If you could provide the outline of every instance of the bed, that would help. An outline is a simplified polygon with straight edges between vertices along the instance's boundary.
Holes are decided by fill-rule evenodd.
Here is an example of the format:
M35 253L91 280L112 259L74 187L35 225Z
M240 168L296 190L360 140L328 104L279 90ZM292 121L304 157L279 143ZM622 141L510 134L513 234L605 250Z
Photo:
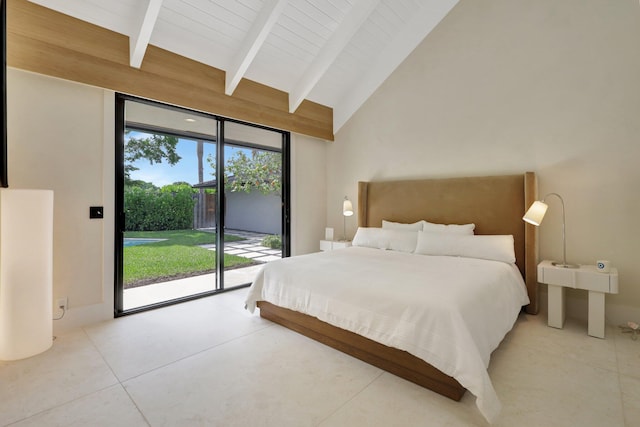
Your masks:
M456 400L460 400L467 389L475 395L478 408L488 421L494 420L501 408L486 371L491 353L512 326L521 307L507 310L482 305L471 290L462 310L462 322L476 324L478 313L485 311L509 311L499 326L487 328L492 331L487 337L477 338L472 326L451 345L456 348L466 341L473 341L471 350L466 349L448 365L442 361L450 355L443 340L463 327L431 320L427 327L398 327L394 333L378 333L376 327L366 328L339 315L324 314L326 305L342 306L355 317L371 315L367 325L387 322L386 301L400 294L395 287L400 282L403 287L416 287L415 281L423 273L409 263L419 256L425 265L427 258L436 270L443 264L456 271L466 271L468 262L480 265L478 261L453 257L427 256L378 250L365 247L354 247L335 251L290 258L265 265L250 290L246 303L249 309L259 306L261 316L305 335L394 374ZM521 220L526 209L536 198L536 182L534 173L528 172L522 175L394 181L360 182L358 190L358 227L379 228L383 221L408 224L424 221L441 224L475 224L475 235L498 236L513 236L513 253L515 264L493 261L484 262L504 277L515 274L522 283L527 313L537 314L536 250L537 246L535 228ZM361 282L359 291L341 291L334 282L340 282L339 273L348 266L356 266L362 271L374 269L377 273L366 280L366 291ZM342 295L339 302L328 303L324 296L312 294L306 286L318 281L320 276L325 278L324 292ZM358 302L357 292L369 293L369 288L383 293L382 302ZM290 282L291 288L300 287L299 294L287 297L288 287L270 291L265 277L273 282ZM392 264L405 265L400 269L413 271L413 277L397 276L384 277ZM418 335L438 348L432 352L425 346L416 346L412 340ZM406 302L408 308L397 311L403 316L417 317ZM321 307L303 313L310 299ZM302 279L298 272L315 270L311 278ZM464 299L465 287L449 286ZM282 276L273 276L279 268L289 272ZM366 267L367 257L377 269ZM442 313L439 318L456 317ZM355 283L354 279L343 279L349 283ZM320 270L332 274L317 274ZM409 324L403 320L398 323Z

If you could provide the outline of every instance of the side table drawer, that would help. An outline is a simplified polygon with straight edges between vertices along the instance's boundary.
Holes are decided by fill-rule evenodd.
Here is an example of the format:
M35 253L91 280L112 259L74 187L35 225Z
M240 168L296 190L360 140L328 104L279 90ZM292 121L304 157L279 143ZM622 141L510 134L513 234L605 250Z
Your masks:
M576 272L576 280L575 287L578 289L583 289L593 291L611 293L610 284L610 278L609 274L596 273L588 274L584 274L584 272Z
M351 242L349 241L334 241L332 245L333 249L341 249L346 248L351 246Z
M561 286L565 286L575 288L575 282L574 271L573 269L559 268L549 268L538 265L538 281L542 283Z
M323 251L330 251L338 249L346 248L351 246L351 241L337 241L325 240L321 240L320 243L320 250Z
M595 266L582 266L578 269L555 267L545 261L538 266L538 282L547 284L591 291L610 293L618 293L618 278L617 269L612 269L611 273L601 273L596 270Z
M320 250L323 251L330 251L333 249L332 244L333 243L332 241L324 240L320 240Z

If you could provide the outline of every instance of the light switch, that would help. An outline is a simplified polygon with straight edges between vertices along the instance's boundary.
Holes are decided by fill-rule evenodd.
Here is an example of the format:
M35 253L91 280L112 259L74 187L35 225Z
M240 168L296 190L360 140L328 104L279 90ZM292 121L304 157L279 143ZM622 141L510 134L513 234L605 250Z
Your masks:
M91 207L90 208L90 219L101 219L103 218L104 210L102 206L96 207L97 206L93 206Z

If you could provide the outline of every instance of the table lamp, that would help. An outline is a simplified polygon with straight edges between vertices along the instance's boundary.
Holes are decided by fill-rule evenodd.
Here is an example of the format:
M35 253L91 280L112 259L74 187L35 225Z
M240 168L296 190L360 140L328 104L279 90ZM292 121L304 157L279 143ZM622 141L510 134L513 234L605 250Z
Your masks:
M561 196L556 193L550 193L545 195L542 201L535 201L524 215L523 220L528 223L539 226L543 220L549 205L543 202L550 196L555 196L559 198L562 206L562 228L563 250L563 259L562 263L553 262L552 265L563 268L577 268L580 266L573 264L568 264L566 260L566 245L565 222L565 213L564 202Z

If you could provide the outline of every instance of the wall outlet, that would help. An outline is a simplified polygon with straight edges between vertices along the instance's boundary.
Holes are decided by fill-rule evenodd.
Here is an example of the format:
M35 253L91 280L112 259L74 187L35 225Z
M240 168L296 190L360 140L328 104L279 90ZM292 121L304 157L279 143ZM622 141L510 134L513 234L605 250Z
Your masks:
M68 298L66 297L62 297L64 298L58 298L56 307L60 309L62 309L66 311L68 308Z

